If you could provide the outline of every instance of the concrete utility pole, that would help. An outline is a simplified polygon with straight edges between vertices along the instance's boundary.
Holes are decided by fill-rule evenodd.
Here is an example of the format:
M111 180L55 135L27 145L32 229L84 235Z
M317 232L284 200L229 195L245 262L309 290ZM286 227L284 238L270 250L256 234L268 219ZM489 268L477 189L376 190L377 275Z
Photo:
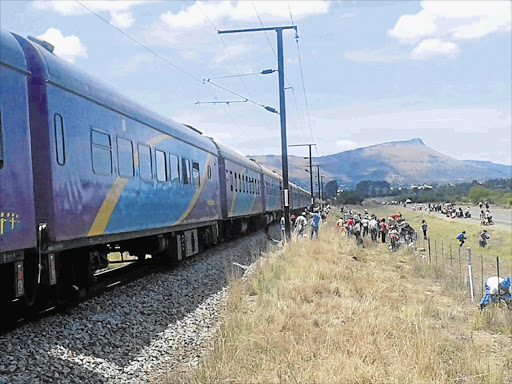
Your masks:
M289 145L290 147L307 146L309 147L309 163L310 185L311 203L311 207L315 206L314 205L314 198L313 183L312 164L312 157L311 148L312 146L316 146L316 144L312 143L310 144L301 144Z
M290 217L289 194L288 168L287 149L286 122L285 97L284 86L284 65L283 54L282 31L286 29L294 29L297 35L297 26L285 26L283 27L274 27L260 28L246 29L218 31L218 34L233 33L252 32L272 30L276 31L277 35L278 60L279 84L280 108L279 114L280 114L281 131L282 161L283 189L283 199L286 237L290 238L291 234Z
M321 165L316 165L317 169L318 188L319 197L320 205L321 203L321 188L320 169Z

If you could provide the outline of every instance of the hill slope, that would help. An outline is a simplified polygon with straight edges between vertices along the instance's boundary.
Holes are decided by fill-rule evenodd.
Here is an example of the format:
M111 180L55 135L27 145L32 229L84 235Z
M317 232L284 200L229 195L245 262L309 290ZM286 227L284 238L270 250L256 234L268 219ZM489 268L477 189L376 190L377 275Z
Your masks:
M361 180L385 180L392 184L417 184L447 182L454 183L486 180L497 178L512 178L512 166L497 164L491 162L458 160L443 154L425 145L421 139L416 138L411 140L391 142L360 148L326 156L315 158L313 163L321 165L321 173L326 176L324 182L335 179L342 185L353 187ZM305 171L309 166L308 160L299 157L289 156L289 171L290 179L305 187L309 186L309 174ZM280 174L281 166L281 156L249 156L271 169L276 169Z

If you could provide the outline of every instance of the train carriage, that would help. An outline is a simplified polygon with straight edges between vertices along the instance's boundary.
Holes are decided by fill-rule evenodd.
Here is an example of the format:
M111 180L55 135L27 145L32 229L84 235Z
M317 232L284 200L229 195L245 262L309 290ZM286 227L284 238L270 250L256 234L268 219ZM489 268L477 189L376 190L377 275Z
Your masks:
M27 68L23 52L15 38L8 32L0 30L0 183L0 302L4 305L16 297L22 296L24 292L23 281L23 261L26 250L36 246L36 224L34 206L33 182L31 169L32 164L29 129L27 83L30 74Z
M53 54L53 47L46 42L1 31L0 42L0 297L2 304L17 306L31 313L89 295L111 260L107 257L110 252L128 252L143 261L148 253L156 258L171 261L195 254L220 240L260 228L276 218L283 209L281 176L207 138L194 128L160 116L148 110ZM292 209L300 208L299 189L293 185L290 202ZM9 319L16 319L21 311L16 310Z
M122 240L123 236L136 237L139 230L145 235L173 226L218 220L220 216L218 189L218 163L215 146L197 131L150 112L93 78L65 62L40 45L18 37L26 53L32 72L30 87L31 97L30 112L32 120L40 122L38 126L32 126L32 142L34 146L34 177L38 199L44 200L47 204L36 204L37 220L46 222L49 250L72 248L85 242L89 245L107 240Z

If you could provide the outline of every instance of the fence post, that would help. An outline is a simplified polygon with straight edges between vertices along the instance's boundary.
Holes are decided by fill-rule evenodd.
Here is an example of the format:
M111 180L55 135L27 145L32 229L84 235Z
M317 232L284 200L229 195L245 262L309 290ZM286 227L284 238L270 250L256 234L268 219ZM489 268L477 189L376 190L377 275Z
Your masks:
M497 264L497 268L498 284L498 302L497 300L498 306L500 303L500 272L499 257L496 257Z
M431 250L430 241L430 237L428 237L428 251L429 259L429 263L431 263Z
M472 267L471 252L471 248L469 247L467 247L467 256L468 276L469 286L471 297L471 301L474 301L473 282L472 277Z
M442 252L442 258L443 272L445 268L445 264L444 249L444 244L445 243L441 242Z
M460 247L458 247L459 264L459 279L463 278L462 277L461 264L461 256Z
M483 257L481 253L480 257L481 255L481 277L482 275L481 287L482 297L484 293L484 279L483 281L484 272L483 261Z

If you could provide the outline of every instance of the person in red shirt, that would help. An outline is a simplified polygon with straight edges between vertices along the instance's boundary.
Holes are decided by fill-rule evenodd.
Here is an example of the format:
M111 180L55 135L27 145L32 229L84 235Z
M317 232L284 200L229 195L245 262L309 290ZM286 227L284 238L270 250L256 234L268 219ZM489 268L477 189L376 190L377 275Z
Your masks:
M380 228L382 243L386 243L386 237L387 229L388 229L387 225L385 221L385 218L382 218L380 224Z

